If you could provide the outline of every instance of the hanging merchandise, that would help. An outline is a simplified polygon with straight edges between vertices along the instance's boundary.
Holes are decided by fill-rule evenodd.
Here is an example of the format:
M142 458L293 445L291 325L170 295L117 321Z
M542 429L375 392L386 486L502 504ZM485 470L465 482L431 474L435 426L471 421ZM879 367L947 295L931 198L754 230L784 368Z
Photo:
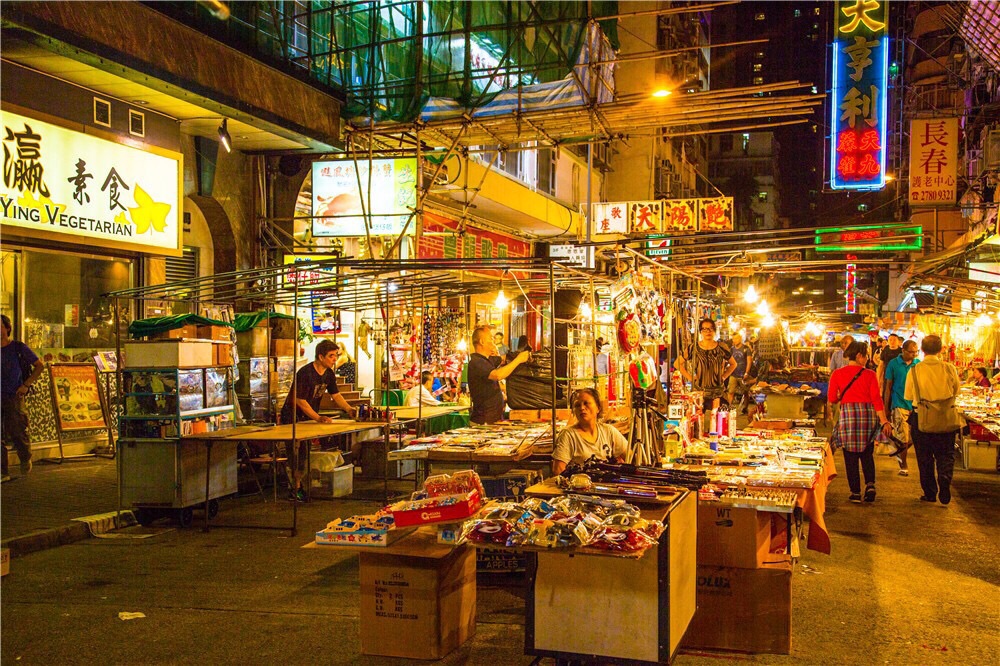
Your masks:
M629 313L624 310L620 310L618 317L618 336L619 344L623 352L628 353L632 353L638 349L641 341L642 333L639 317L634 313Z
M638 359L634 360L630 363L629 372L633 385L637 388L647 390L653 387L658 378L658 374L656 364L652 357L648 354L644 353Z

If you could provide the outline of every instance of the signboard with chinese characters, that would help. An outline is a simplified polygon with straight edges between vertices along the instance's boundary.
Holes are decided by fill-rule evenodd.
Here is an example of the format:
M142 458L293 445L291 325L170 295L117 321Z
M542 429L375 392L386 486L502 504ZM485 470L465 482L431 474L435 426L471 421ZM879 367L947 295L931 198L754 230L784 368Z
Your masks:
M957 202L957 148L959 140L958 118L936 118L911 120L910 143L909 182L909 202L911 206L920 207L951 206Z
M699 208L697 198L664 201L664 233L677 233L694 232L698 230L698 222Z
M416 205L417 177L417 162L415 158L386 158L370 160L360 160L356 163L352 160L318 161L312 164L312 234L317 237L366 236L365 213L370 217L370 235L399 235ZM416 235L416 222L412 219L406 227L406 235Z
M886 139L888 96L887 82L889 41L888 32L888 0L841 0L836 3L834 12L835 30L833 54L831 119L832 143L830 154L830 185L834 189L878 190L885 186Z
M922 249L922 226L864 225L844 228L826 228L815 232L815 248L817 252L885 252L914 251Z
M628 231L628 204L624 202L617 203L592 203L593 217L593 223L591 227L591 238L599 240L603 237L627 235Z
M423 216L422 232L417 245L417 259L491 258L500 259L511 257L523 258L534 256L531 242L515 236L467 225L463 227L456 221L431 212L425 212ZM483 270L477 273L489 275L499 275L500 271ZM524 279L527 273L515 271L519 279Z
M857 305L855 291L857 277L855 264L847 264L845 274L845 313L854 315L857 311Z
M662 229L662 201L645 201L643 202L629 202L628 207L629 212L628 221L628 229L630 234L659 233Z
M283 279L283 286L288 289L293 289L297 280L301 288L319 287L331 292L336 292L338 288L336 280L337 266L322 267L317 267L288 273ZM283 265L288 265L337 259L341 256L334 254L303 254L297 255L285 254L283 258Z
M32 237L179 257L181 253L181 201L182 155L154 147L142 150L3 110L0 115L3 149L3 184L0 190L0 221L1 225L30 231Z
M733 231L733 197L720 197L711 199L699 199L699 231L704 232Z
M595 248L592 246L580 246L569 244L549 244L549 257L560 259L560 263L564 263L568 265L574 265L581 268L593 269L595 264Z

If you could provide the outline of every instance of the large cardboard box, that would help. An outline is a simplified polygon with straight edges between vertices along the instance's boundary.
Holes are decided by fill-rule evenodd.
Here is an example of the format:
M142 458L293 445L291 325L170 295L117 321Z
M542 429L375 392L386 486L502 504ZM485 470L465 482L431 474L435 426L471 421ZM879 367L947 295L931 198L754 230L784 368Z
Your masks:
M234 361L233 352L233 345L227 342L213 342L214 353L213 356L213 364L216 366L232 366Z
M237 332L237 346L240 358L263 357L268 356L269 352L268 346L269 336L267 328L254 328L247 331Z
M791 564L785 559L755 569L697 566L697 610L685 636L683 646L754 653L789 654L791 643Z
M294 340L297 336L297 320L273 317L268 320L269 322L272 339L279 339Z
M476 551L468 546L459 546L443 557L437 558L364 552L360 554L360 625L362 654L432 660L444 657L475 634L476 610ZM439 549L449 547L433 545Z
M734 508L718 502L698 502L697 561L699 566L719 566L745 568L758 568L769 558L771 514L750 508Z
M157 340L178 339L189 338L194 339L199 337L198 332L198 327L193 324L192 324L156 333L151 335L149 339Z
M210 325L202 325L197 327L197 337L203 339L230 342L232 329L228 326Z
M124 342L124 368L196 368L212 366L214 360L213 343L208 341L170 339L147 342Z
M287 339L271 339L271 356L295 356L295 340Z

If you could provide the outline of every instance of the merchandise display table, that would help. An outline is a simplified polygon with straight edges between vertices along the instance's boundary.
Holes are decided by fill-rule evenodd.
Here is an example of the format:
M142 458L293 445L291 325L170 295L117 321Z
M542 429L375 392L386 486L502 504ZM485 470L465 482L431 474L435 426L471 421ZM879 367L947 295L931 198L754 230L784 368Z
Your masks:
M566 659L601 659L639 663L669 663L673 658L695 612L696 590L696 542L697 514L695 493L683 492L671 504L641 509L643 518L664 522L664 530L657 545L649 549L639 558L532 550L528 552L528 592L526 600L525 654Z
M396 419L404 422L417 421L417 432L421 435L431 435L455 429L469 426L468 406L458 405L443 405L439 406L405 407L390 407Z
M402 529L396 541L384 547L360 547L307 544L302 548L315 550L359 553L361 653L365 655L429 660L443 658L475 634L476 622L476 551L469 545L445 545L437 543L437 530L433 526L413 530Z

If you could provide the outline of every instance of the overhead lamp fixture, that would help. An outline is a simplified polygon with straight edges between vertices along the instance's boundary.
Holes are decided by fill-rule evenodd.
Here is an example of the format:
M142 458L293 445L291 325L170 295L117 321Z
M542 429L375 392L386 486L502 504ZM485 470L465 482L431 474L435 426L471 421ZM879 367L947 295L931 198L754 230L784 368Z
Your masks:
M503 276L507 275L508 269L505 268L501 276L500 281L499 290L495 302L495 307L502 311L508 306L509 302L504 292L503 285Z
M220 142L225 149L227 153L230 153L232 149L232 139L227 127L228 119L224 117L220 126L218 129L218 134Z
M652 93L652 97L657 98L664 98L669 96L672 94L670 90L664 89L659 89Z
M771 314L765 314L761 322L761 323L764 328L770 328L775 324L775 320Z
M768 304L765 300L761 300L756 309L756 313L761 316L766 317L770 315L770 309Z
M756 290L752 282L748 287L744 295L745 302L752 304L757 302L759 299L759 295Z
M467 350L467 345L466 340L463 338L458 341L458 342L456 346L456 349L463 352Z
M589 303L585 301L581 301L579 308L579 313L581 317L585 320L592 320L593 312L592 314L592 309Z

